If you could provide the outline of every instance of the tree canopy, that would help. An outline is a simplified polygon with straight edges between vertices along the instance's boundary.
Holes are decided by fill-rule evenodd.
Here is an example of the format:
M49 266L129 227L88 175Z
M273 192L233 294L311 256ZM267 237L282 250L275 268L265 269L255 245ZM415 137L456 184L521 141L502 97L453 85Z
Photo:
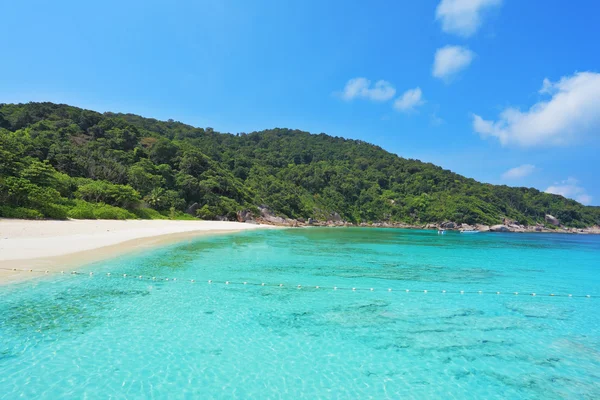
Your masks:
M49 103L0 104L0 216L35 218L120 218L181 217L190 205L197 203L197 216L206 219L235 219L236 212L246 210L257 212L259 206L267 206L276 214L291 218L329 219L336 213L349 222L369 222L382 221L416 223L450 221L470 223L496 224L507 218L523 224L543 223L545 214L552 214L567 226L582 227L600 223L600 207L585 206L561 196L544 193L532 188L517 188L480 183L429 163L402 158L366 142L279 128L250 133L230 134L191 126L175 121L160 121L131 114L99 113L66 105Z

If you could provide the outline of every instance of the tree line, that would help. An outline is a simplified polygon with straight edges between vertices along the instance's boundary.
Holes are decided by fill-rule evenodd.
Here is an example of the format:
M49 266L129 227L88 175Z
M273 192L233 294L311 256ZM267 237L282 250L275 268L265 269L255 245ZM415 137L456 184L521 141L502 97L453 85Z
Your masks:
M520 188L483 184L428 163L399 157L366 142L279 128L257 132L233 134L216 132L211 128L197 128L173 120L161 121L130 114L100 113L66 105L49 103L0 104L0 216L23 218L191 218L183 212L196 203L194 218L236 220L236 212L244 210L257 214L263 205L282 217L326 220L336 213L346 220L354 223L382 221L416 223L451 221L468 223L496 224L507 218L525 224L543 223L545 214L552 214L567 226L582 227L600 223L600 207L585 206L561 196L544 193L532 188Z

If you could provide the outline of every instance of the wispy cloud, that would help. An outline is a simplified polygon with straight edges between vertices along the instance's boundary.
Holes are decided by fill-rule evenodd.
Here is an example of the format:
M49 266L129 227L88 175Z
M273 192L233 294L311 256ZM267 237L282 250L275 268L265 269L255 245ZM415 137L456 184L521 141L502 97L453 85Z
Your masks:
M473 115L473 129L483 137L496 137L502 145L515 145L523 147L544 146L563 146L571 144L584 135L600 131L600 73L582 72L561 79L554 83L545 78L540 93L551 96L550 100L537 102L527 111L523 112L515 108L508 108L503 111L497 121L484 120L480 115Z
M340 96L344 100L349 101L357 98L361 98L380 102L389 100L394 97L396 91L392 84L384 80L378 80L373 86L370 80L362 77L358 77L349 80L346 84L344 89Z
M592 201L592 197L588 195L586 189L580 186L578 180L570 176L569 178L560 182L557 182L553 185L547 188L545 192L564 196L564 197L573 199L584 205L589 205Z
M535 166L531 164L526 164L516 167L512 168L508 170L502 174L502 180L509 180L520 179L530 175L536 170Z
M481 25L483 14L488 10L494 7L502 4L502 0L442 0L437 7L436 12L436 19L441 21L443 31L449 33L455 34L464 37L468 37L474 34Z
M436 112L430 114L430 125L434 127L438 127L444 125L446 122L443 118L439 117Z
M433 76L447 81L461 71L470 65L475 55L475 53L465 47L459 46L447 46L437 49L434 58L434 62L432 74Z
M423 105L425 102L420 87L415 88L407 90L402 95L402 96L395 100L393 106L395 110L403 112L408 112L413 111L419 106Z

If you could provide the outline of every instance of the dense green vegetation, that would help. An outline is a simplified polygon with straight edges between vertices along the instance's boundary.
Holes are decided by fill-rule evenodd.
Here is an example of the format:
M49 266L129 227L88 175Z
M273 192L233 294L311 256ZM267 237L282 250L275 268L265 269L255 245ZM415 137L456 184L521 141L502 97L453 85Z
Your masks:
M431 164L401 158L378 147L364 142L285 129L275 129L237 135L217 133L210 128L197 128L170 120L165 122L129 114L99 113L65 105L46 103L0 104L0 216L26 218L182 218L188 206L198 202L197 216L204 219L226 218L235 219L237 210L249 210L256 213L259 206L267 206L275 213L284 217L327 219L334 213L351 222L387 221L419 223L448 221L493 224L506 217L524 224L543 222L545 213L551 213L567 225L581 227L600 223L600 207L584 207L577 202L529 188L515 188L482 184Z

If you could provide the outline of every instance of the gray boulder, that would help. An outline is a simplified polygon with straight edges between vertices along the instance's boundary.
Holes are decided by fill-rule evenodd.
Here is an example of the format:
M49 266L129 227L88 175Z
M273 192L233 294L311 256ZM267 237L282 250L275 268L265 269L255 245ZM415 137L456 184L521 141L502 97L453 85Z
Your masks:
M195 202L186 209L186 213L192 215L192 216L196 216L197 215L196 212L198 210L199 206L200 205L196 202Z
M507 226L500 224L499 225L495 225L490 227L490 231L495 232L510 232L510 230Z
M556 218L553 216L549 214L546 214L545 217L545 221L555 226L559 226L560 225L560 221Z
M252 212L248 210L244 210L242 211L238 211L237 214L237 220L240 222L246 222L253 221L254 219Z
M331 214L329 220L334 222L338 222L342 220L341 216L336 212L335 212Z
M286 220L284 218L275 216L267 216L263 219L267 222L275 224L285 224L286 222Z
M488 232L490 231L490 227L487 225L478 224L476 227L477 230L481 232Z

